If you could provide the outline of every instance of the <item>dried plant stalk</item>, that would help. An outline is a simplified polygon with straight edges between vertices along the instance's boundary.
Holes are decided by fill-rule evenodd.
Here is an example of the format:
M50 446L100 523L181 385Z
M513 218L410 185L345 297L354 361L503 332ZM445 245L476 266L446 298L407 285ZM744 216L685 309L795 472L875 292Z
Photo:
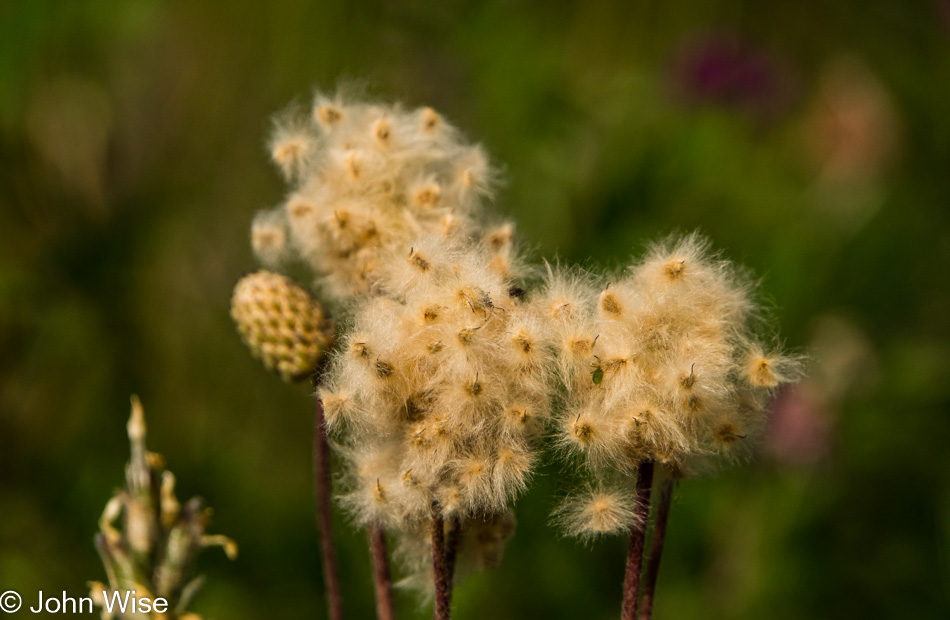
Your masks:
M434 620L447 620L451 617L450 610L450 585L447 578L445 556L444 531L444 521L441 511L441 507L434 503L432 513L431 526L433 575L435 592Z
M369 534L377 614L378 620L394 620L395 616L392 589L392 584L385 532L379 524L374 524L370 527Z
M322 560L329 618L333 620L343 620L342 599L332 528L329 449L325 426L322 400L317 395L315 399L314 440L314 477L318 524L322 551Z
M461 524L457 518L454 517L449 520L449 529L445 543L445 555L446 577L449 591L448 593L450 605L454 589L455 575L458 553L462 535Z
M636 502L635 513L636 519L630 529L630 540L627 557L621 620L634 620L636 616L639 587L645 538L645 526L649 510L654 465L652 461L645 461L638 467Z
M652 619L652 613L655 591L665 539L673 489L673 482L671 478L666 478L661 482L659 499L656 506L656 511L649 559L643 585L644 589L640 607L640 620L648 620Z

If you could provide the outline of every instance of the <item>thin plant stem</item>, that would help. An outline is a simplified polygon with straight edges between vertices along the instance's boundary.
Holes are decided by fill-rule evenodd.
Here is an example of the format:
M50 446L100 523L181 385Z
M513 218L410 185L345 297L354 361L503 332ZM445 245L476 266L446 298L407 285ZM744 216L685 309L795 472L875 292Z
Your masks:
M450 588L447 578L445 562L444 521L439 504L434 502L432 511L431 526L433 573L435 592L435 604L433 616L434 620L449 620L451 616L450 611Z
M461 536L461 525L456 517L450 518L448 535L445 541L445 561L449 603L451 604L452 597L454 592L454 580L457 558Z
M639 620L651 620L655 590L664 544L673 490L673 481L669 478L664 478L660 485L660 494L656 508L650 554L644 580L644 590L642 595Z
M370 526L369 534L376 602L377 616L378 620L394 620L395 616L392 589L392 585L385 532L377 522Z
M342 598L336 556L332 533L331 497L330 484L330 458L322 400L316 394L315 398L314 435L314 448L313 452L315 493L316 497L318 526L322 550L322 559L329 620L343 620Z
M650 497L652 485L654 464L651 460L641 463L638 469L636 492L635 520L630 529L630 539L626 564L626 568L623 592L622 613L621 620L635 620L636 616L640 577L645 538L646 523L649 515Z

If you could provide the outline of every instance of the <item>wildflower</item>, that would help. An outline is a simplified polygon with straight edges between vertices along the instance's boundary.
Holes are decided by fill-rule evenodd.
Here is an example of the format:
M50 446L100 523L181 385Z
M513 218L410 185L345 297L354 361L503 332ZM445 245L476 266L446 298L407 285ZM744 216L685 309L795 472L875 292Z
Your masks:
M623 472L633 472L642 461L657 461L680 473L690 473L711 465L713 455L733 457L745 451L764 424L764 403L773 389L796 378L798 370L794 359L760 345L751 331L756 311L750 280L729 263L710 255L707 242L694 235L657 246L642 260L628 269L624 276L603 284L573 272L549 274L547 289L535 305L535 312L546 321L550 338L559 343L559 366L568 392L560 426L560 443L567 451L583 459L595 480L605 480Z
M549 338L558 344L559 367L566 390L565 405L559 420L559 443L563 451L580 460L589 480L588 490L569 499L556 513L556 520L568 534L585 539L629 530L630 536L622 611L624 620L636 617L645 529L656 463L661 489L644 606L649 613L672 491L672 480L712 467L719 461L743 456L765 427L765 402L777 386L795 379L798 371L795 359L765 348L753 335L752 324L757 310L750 281L731 264L710 254L707 242L693 235L658 245L622 275L605 283L577 272L549 270L547 288L534 305L535 314L546 322Z
M413 238L425 235L451 242L476 236L483 210L494 189L496 175L480 147L465 143L454 128L432 109L404 110L398 106L355 103L319 95L309 117L293 109L276 120L270 155L291 187L283 205L257 216L253 247L263 263L273 267L293 257L309 264L328 295L339 300L389 289L384 266L409 253ZM511 271L511 243L495 234L495 269L506 275ZM278 231L287 230L286 244L281 241Z
M465 524L497 520L508 512L511 501L524 490L535 459L533 446L549 413L553 362L541 325L527 305L509 294L512 282L492 267L493 250L478 241L450 245L431 236L417 238L402 259L383 269L393 296L375 296L362 304L329 367L322 397L328 403L346 402L345 414L331 417L330 431L347 463L348 479L344 505L359 523L370 527L378 522L397 535L404 559L411 547L424 557L405 562L409 568L426 564L428 548L406 543L401 539L431 535L425 524L436 518L461 529L464 549L470 536Z

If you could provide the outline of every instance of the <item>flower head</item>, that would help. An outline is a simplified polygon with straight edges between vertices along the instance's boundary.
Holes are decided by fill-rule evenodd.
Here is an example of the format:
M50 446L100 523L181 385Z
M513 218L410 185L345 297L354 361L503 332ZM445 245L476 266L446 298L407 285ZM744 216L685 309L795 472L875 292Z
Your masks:
M399 262L385 266L393 295L372 297L362 304L329 367L321 396L328 407L328 430L347 462L345 505L360 524L381 523L400 540L406 557L416 548L419 561L405 562L410 571L426 566L427 552L417 544L419 536L428 541L426 526L434 504L446 522L461 526L464 548L481 548L478 565L491 565L500 555L500 542L473 547L470 538L493 529L485 523L502 524L514 498L524 490L536 459L536 442L549 416L553 361L540 323L522 300L510 294L512 282L492 267L493 252L480 243L446 244L435 238L418 238Z
M358 103L319 95L309 116L293 110L278 118L270 145L272 158L291 187L284 204L257 217L252 242L261 261L271 266L291 258L303 261L310 266L329 295L340 300L390 289L385 266L408 253L414 239L421 236L448 241L480 236L479 221L495 184L495 173L480 147L464 142L457 131L432 109L404 110L398 106ZM495 268L503 272L511 270L511 225L488 232L484 241L494 248Z
M746 453L764 427L767 400L773 389L798 377L798 362L778 351L768 350L756 338L752 329L757 312L750 280L730 263L710 253L707 242L693 235L659 244L620 276L605 282L570 271L550 271L545 292L533 303L536 314L546 322L548 338L556 344L566 396L559 422L559 443L565 452L580 459L596 486L626 481L625 488L631 487L637 464L654 460L679 476L713 466L717 457L734 458ZM614 531L616 527L599 526L597 515L619 527L620 520L606 517L620 514L621 501L601 502L590 500L572 502L562 511L567 531L578 534Z

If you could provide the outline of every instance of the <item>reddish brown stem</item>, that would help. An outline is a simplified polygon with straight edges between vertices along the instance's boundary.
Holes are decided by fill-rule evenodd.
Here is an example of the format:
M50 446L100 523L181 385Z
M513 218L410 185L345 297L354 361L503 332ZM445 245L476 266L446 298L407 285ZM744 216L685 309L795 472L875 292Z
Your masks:
M667 523L670 509L673 489L673 481L667 477L660 485L660 494L656 508L650 554L644 581L644 589L641 601L640 620L651 620L655 591L665 539Z
M451 600L454 592L454 577L459 546L461 538L461 526L457 518L452 518L450 521L449 531L445 543L445 555L446 577L448 592L449 603L451 604Z
M622 611L621 620L635 620L636 616L640 577L645 537L646 524L649 513L650 497L652 485L654 465L652 461L645 461L639 465L636 490L635 521L630 530L630 539L627 558L623 594Z
M438 504L433 504L431 527L433 572L435 596L434 620L450 620L450 596L445 563L444 524L441 508Z
M378 620L394 620L395 616L392 592L392 586L385 532L379 524L372 524L369 533L372 562L377 614Z
M322 402L319 396L315 396L314 441L313 459L314 463L314 479L317 509L318 526L322 550L322 559L329 620L342 620L343 616L341 590L332 531L330 476L330 457Z

